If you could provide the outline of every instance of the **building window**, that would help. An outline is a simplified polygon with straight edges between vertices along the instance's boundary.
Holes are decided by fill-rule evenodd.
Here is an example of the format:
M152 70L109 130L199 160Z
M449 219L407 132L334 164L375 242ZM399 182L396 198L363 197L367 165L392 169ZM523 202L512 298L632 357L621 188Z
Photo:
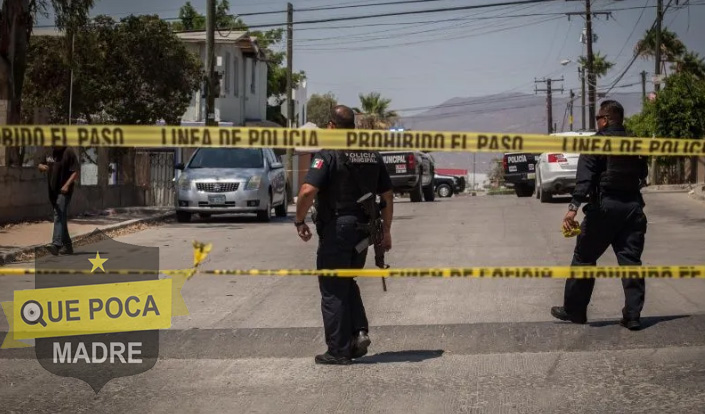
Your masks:
M230 91L230 83L231 79L230 74L230 62L231 54L227 51L225 59L223 72L224 84L224 89L226 96Z
M252 94L254 95L256 91L256 59L252 59L252 68L251 81L251 85L250 89Z
M234 89L234 94L237 98L239 95L239 91L240 79L239 74L240 70L239 69L239 63L238 58L236 55L233 59L234 84L233 91ZM226 75L230 77L230 74Z

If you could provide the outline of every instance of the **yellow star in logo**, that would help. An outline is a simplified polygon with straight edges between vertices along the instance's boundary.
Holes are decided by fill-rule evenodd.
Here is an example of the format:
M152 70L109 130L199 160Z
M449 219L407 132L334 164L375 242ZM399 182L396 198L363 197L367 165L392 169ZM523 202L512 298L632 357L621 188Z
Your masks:
M109 259L102 259L99 254L99 252L96 252L96 257L91 259L87 259L91 262L92 266L91 272L92 274L95 270L100 269L105 273L105 268L104 270L103 264Z

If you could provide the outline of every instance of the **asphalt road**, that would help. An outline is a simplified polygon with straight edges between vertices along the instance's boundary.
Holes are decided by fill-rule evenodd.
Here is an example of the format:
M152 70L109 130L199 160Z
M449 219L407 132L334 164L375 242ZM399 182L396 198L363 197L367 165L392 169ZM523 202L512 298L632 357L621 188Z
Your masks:
M589 312L589 325L574 325L553 320L549 308L562 302L563 280L501 280L387 279L388 292L383 292L380 279L358 280L372 328L370 354L350 367L316 366L312 357L324 349L319 293L315 277L255 277L195 276L182 290L191 314L173 319L172 329L161 332L160 359L154 368L140 375L113 379L96 395L84 382L47 373L37 362L32 348L0 350L0 411L103 412L215 412L376 413L443 412L540 413L565 412L588 413L705 413L705 280L649 280L643 317L647 329L632 333L617 325L624 299L619 280L598 280ZM537 265L568 265L575 239L564 239L558 227L567 206L561 201L544 205L532 198L520 199L513 196L461 197L416 205L404 200L396 204L392 250L387 257L393 267ZM121 242L160 248L161 268L189 267L192 259L191 240L215 243L204 268L313 268L315 261L316 238L306 244L297 238L291 217L263 225L245 217L215 219L184 224L173 223L120 238ZM705 205L678 192L646 195L649 224L643 263L651 265L704 264ZM13 290L33 287L31 278L0 277L0 301L11 300ZM613 253L609 250L599 264L616 265ZM8 330L3 319L0 331Z

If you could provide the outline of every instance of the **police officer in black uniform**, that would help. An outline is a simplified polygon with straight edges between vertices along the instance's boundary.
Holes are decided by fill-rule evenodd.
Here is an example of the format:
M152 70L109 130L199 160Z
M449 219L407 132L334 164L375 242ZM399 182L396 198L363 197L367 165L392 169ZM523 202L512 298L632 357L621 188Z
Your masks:
M382 211L383 227L383 248L388 252L391 248L391 226L393 211L393 196L391 180L381 157L377 151L360 151L324 150L315 154L298 196L295 223L300 238L307 242L313 236L304 219L316 199L316 228L319 238L317 269L362 269L366 264L367 248L358 254L355 246L370 235L360 225L368 220L357 201L366 194L380 195L386 206ZM319 276L318 280L322 299L321 304L325 335L328 351L315 357L315 363L346 365L351 363L352 359L364 356L370 344L368 322L358 286L353 278L341 277ZM333 108L328 129L355 129L354 113L350 108L341 105Z
M645 204L640 191L648 174L648 165L645 156L579 155L576 185L568 211L563 221L565 231L578 226L575 217L581 204L588 201L583 210L585 216L577 240L571 266L595 266L597 261L611 244L620 265L641 266L641 257L644 247L647 219L643 210ZM587 322L587 309L595 283L594 279L570 279L566 281L563 306L551 308L551 314L558 319L583 324ZM624 278L622 282L625 295L625 303L621 325L631 330L641 329L640 314L644 305L645 291L645 280ZM598 128L597 136L627 136L623 123L624 109L617 101L609 100L602 103L596 119Z

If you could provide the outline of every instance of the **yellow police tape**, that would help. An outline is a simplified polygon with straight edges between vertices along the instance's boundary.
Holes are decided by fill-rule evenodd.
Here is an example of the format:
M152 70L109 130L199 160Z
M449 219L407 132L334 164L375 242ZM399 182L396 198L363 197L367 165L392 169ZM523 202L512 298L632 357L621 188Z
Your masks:
M336 277L357 277L416 278L420 277L443 278L541 278L545 279L592 278L598 279L611 278L661 278L684 279L705 279L705 265L693 266L561 266L473 267L439 268L357 269L241 269L230 269L216 270L194 269L151 271L131 270L106 270L107 273L118 274L151 274L158 273L174 275L189 275L189 278L195 274L229 276L313 276ZM39 269L17 268L0 269L0 276L14 276L34 274L92 274L87 270Z
M415 131L305 129L236 127L128 126L113 125L74 126L18 126L0 126L0 146L6 147L27 146L51 146L56 145L90 147L184 147L305 148L391 150L418 150L442 152L526 152L530 153L559 152L594 154L648 155L671 156L705 156L705 140L667 138L560 136L533 134L465 132Z

